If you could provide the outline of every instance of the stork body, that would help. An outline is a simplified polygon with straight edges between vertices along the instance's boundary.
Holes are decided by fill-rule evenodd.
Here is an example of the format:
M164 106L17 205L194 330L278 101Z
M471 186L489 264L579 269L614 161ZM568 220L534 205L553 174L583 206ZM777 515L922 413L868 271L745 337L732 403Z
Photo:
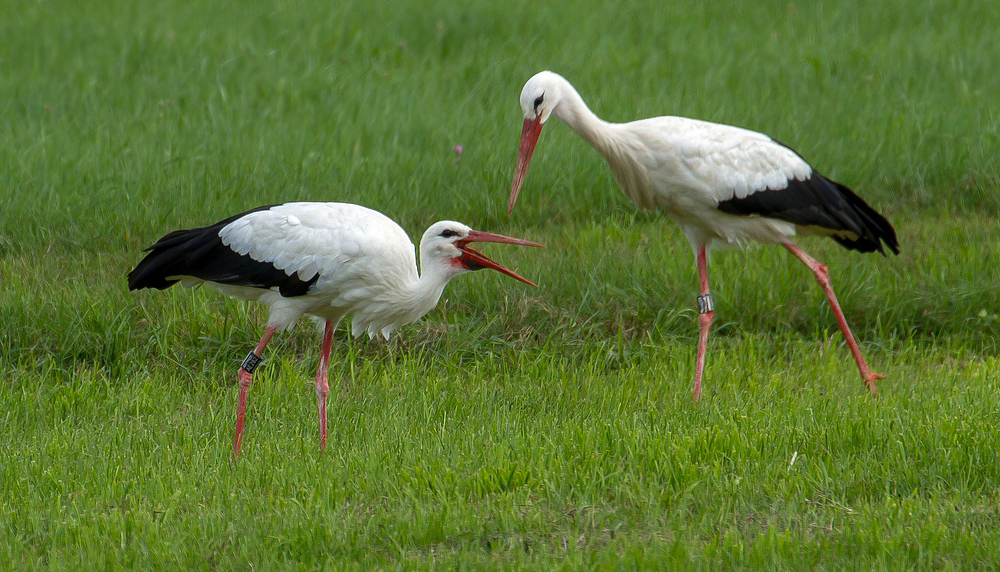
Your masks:
M679 117L658 117L620 124L605 122L591 112L573 86L558 74L546 71L534 75L524 86L519 100L525 119L508 207L512 211L543 123L553 114L589 143L604 157L624 195L640 209L661 209L677 222L694 251L700 281L699 312L699 343L695 369L694 400L699 398L709 328L714 315L707 277L707 248L715 242L738 246L750 241L781 244L812 270L827 297L865 383L874 392L876 379L883 377L870 371L851 333L830 285L827 269L790 241L795 235L827 235L850 250L885 253L885 246L898 254L897 238L891 224L848 188L821 175L794 151L761 133L726 125Z
M340 320L351 313L353 334L388 338L397 327L416 321L436 305L447 283L455 275L488 267L527 283L531 283L467 246L472 242L494 242L540 246L536 243L473 230L452 220L435 223L424 234L420 244L422 272L418 274L414 248L402 227L375 210L352 204L299 202L261 207L202 228L174 231L162 237L128 276L129 289L166 288L179 282L186 286L204 284L233 297L260 302L270 307L266 332L238 370L239 396L233 450L239 456L244 413L252 374L272 334L289 328L305 313L325 321L319 369L315 380L321 447L325 446L326 424L327 371L333 332Z

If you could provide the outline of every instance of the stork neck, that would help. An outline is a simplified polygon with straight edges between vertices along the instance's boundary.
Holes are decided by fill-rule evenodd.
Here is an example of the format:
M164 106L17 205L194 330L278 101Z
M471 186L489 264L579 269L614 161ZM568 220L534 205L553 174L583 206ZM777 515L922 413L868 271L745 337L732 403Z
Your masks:
M603 120L591 111L577 91L569 82L565 82L559 103L553 108L553 114L566 124L575 132L598 150L602 150L613 135L613 128L611 124Z
M402 294L400 301L403 307L412 308L416 315L414 321L425 314L435 307L442 294L444 289L451 277L445 272L436 267L423 268L418 280L411 283Z

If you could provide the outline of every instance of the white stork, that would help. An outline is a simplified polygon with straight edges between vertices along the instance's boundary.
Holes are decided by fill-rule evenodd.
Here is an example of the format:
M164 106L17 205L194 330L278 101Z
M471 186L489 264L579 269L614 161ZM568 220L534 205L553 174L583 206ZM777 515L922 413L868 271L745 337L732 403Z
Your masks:
M128 276L129 289L157 288L162 290L180 281L185 287L205 284L232 297L261 302L270 308L267 328L255 349L248 354L238 371L239 392L233 451L239 457L244 416L252 374L267 343L276 331L289 329L303 313L325 321L318 371L315 380L321 449L326 443L326 400L329 389L327 375L333 333L341 318L353 313L352 332L357 338L361 333L388 338L394 329L419 319L436 305L447 283L453 276L488 267L528 284L535 285L468 246L474 242L492 242L542 247L538 243L475 230L459 222L440 221L427 228L420 243L421 274L418 270L413 246L402 228L383 214L361 206L341 203L298 202L260 207L202 228L170 232L146 250L150 251Z
M591 112L573 86L557 73L542 71L528 80L519 96L524 120L507 212L512 211L543 124L553 114L594 147L607 160L616 181L629 200L642 209L661 209L675 220L693 247L700 282L699 311L699 338L693 391L695 402L699 398L709 329L713 319L713 306L708 284L706 250L713 241L735 246L751 240L782 245L814 273L829 302L865 383L875 394L875 381L883 377L870 371L852 335L830 285L827 269L790 241L795 235L829 236L848 249L885 254L884 245L898 254L897 238L892 225L851 190L819 174L794 151L763 134L736 127L679 117L657 117L620 124L605 122Z

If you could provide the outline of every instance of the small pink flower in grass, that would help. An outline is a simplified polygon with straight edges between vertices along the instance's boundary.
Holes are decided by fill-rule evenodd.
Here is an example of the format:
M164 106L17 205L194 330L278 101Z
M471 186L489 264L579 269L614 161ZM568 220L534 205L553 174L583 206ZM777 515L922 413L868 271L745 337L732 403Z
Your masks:
M458 144L453 146L453 150L456 155L456 163L460 163L462 155L463 151L463 146L460 144Z

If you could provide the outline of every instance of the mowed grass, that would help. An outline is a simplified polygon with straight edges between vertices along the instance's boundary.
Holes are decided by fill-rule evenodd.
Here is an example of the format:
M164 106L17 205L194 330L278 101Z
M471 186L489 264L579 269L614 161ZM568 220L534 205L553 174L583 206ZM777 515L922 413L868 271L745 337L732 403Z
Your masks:
M243 4L17 2L0 5L0 380L0 560L15 569L208 568L616 568L991 569L1000 553L1000 246L1000 121L996 107L999 15L989 2L657 3L643 6L595 3L278 2L247 7ZM271 344L251 392L242 459L230 464L237 364L262 333L265 312L205 290L128 293L123 276L157 237L173 229L204 224L261 204L292 200L337 200L366 204L399 221L413 237L442 217L543 242L547 250L489 247L489 254L539 283L537 290L487 271L455 279L437 309L384 344L351 339L342 327L334 350L328 448L319 452L312 381L318 353L318 334L308 321ZM692 405L696 277L689 246L668 218L635 212L617 190L602 159L562 125L546 127L516 211L508 218L504 209L521 121L516 99L523 82L539 69L554 69L574 83L594 110L611 121L671 113L751 127L792 145L820 170L854 188L895 223L903 253L891 258L847 252L831 241L804 239L800 244L829 266L841 303L873 369L887 375L875 400L865 390L824 299L807 270L778 247L713 251L710 271L717 308L702 402Z

